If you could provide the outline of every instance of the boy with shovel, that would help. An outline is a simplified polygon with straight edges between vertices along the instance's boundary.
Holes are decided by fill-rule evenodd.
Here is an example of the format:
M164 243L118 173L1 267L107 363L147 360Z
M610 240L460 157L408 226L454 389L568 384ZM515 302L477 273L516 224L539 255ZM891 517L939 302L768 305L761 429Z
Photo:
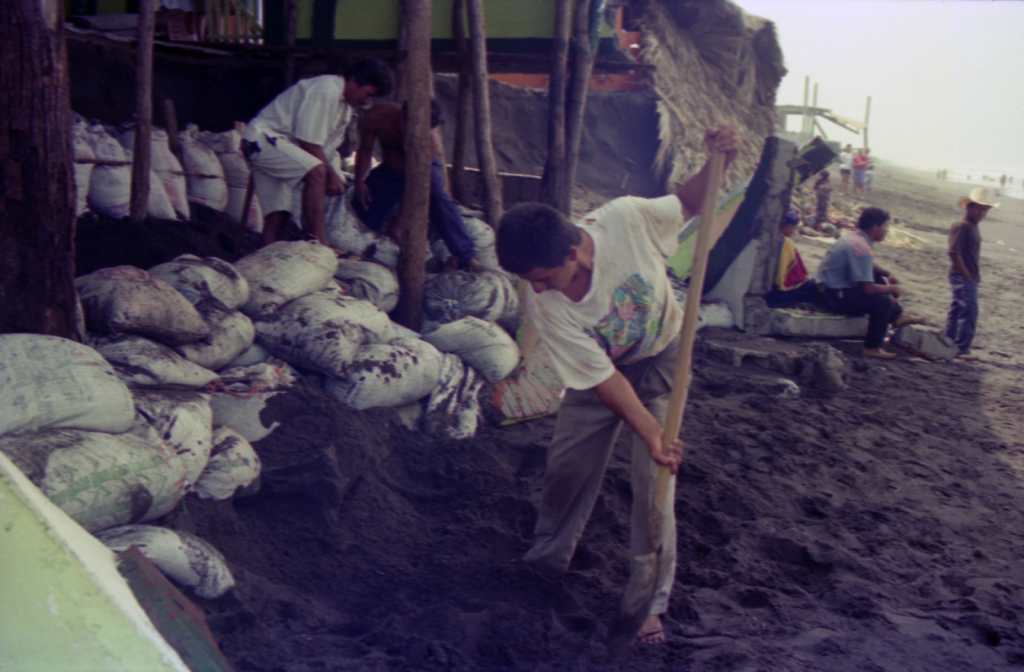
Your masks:
M632 429L631 485L633 494L630 548L630 578L622 604L651 603L637 637L641 643L658 644L666 641L661 616L666 611L675 571L674 477L668 480L665 493L654 487L662 465L675 474L682 457L682 444L674 433L670 441L663 440L663 428L676 361L680 355L680 328L684 315L668 283L665 260L674 253L686 217L700 210L710 171L708 165L677 188L676 194L652 199L624 197L611 201L574 224L553 208L535 202L514 207L502 217L497 236L497 252L502 268L525 279L534 291L526 294L526 314L552 356L553 366L569 389L561 405L549 450L534 544L523 559L546 576L565 574L596 500L605 471L623 422ZM737 136L733 129L725 127L708 131L705 139L709 152L723 154L726 165L736 156ZM654 586L653 601L641 594Z

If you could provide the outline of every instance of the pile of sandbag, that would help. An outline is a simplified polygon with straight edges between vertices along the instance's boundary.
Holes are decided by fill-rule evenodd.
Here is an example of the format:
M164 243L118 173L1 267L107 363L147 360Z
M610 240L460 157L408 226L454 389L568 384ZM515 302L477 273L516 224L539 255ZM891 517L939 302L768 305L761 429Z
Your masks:
M228 193L228 198L225 213L237 222L242 222L246 195L250 174L250 170L241 150L241 131L234 129L222 133L200 132L197 138L214 152L222 166ZM248 215L245 219L247 228L258 233L262 231L263 214L256 194L252 194Z
M188 197L189 201L197 203L218 211L223 211L227 208L229 200L228 188L223 167L216 153L200 140L200 132L197 126L191 124L179 134L182 158L186 175Z

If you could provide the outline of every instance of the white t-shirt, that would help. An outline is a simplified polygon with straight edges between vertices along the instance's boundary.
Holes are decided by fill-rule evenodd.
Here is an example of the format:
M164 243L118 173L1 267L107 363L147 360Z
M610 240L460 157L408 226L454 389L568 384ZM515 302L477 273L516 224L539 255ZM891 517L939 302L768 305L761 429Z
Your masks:
M540 337L552 356L553 366L567 387L580 390L591 389L614 375L616 364L629 364L659 354L678 335L682 320L682 310L669 286L665 262L678 248L678 235L685 222L679 198L673 195L652 199L625 197L615 199L584 217L579 224L594 240L594 263L590 290L577 304L558 291L528 292L526 302L528 316L536 326Z
M259 112L246 128L247 139L256 140L259 133L269 133L321 146L328 157L332 157L344 139L344 133L353 113L351 106L343 101L345 78L334 75L322 75L301 80L284 91Z
M852 161L853 157L852 153L846 151L842 151L839 156L839 160L841 169L848 170L852 170Z

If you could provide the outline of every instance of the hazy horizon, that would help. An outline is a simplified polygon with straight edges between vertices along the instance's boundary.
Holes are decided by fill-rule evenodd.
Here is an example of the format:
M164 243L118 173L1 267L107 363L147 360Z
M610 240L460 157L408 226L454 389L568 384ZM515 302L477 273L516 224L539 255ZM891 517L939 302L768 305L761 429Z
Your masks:
M1020 129L1024 114L1024 90L1012 77L1024 54L1019 45L1024 24L1024 3L990 1L904 0L735 0L744 10L775 22L788 73L778 90L778 104L803 104L804 76L819 84L818 105L863 121L866 97L872 96L869 137L872 153L904 165L932 169L999 169L1024 177L1024 136ZM823 120L829 139L858 145L859 137Z

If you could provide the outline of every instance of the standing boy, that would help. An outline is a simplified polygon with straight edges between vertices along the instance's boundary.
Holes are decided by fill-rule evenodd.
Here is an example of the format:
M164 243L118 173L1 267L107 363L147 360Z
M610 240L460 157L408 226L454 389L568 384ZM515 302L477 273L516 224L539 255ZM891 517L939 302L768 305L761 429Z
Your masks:
M972 190L969 196L961 199L961 205L964 209L964 218L950 228L948 251L951 262L949 278L952 291L952 299L948 315L946 333L957 345L959 356L967 356L970 352L979 313L978 290L981 279L980 264L981 235L978 226L992 207L998 207L992 192L989 188L977 187Z

